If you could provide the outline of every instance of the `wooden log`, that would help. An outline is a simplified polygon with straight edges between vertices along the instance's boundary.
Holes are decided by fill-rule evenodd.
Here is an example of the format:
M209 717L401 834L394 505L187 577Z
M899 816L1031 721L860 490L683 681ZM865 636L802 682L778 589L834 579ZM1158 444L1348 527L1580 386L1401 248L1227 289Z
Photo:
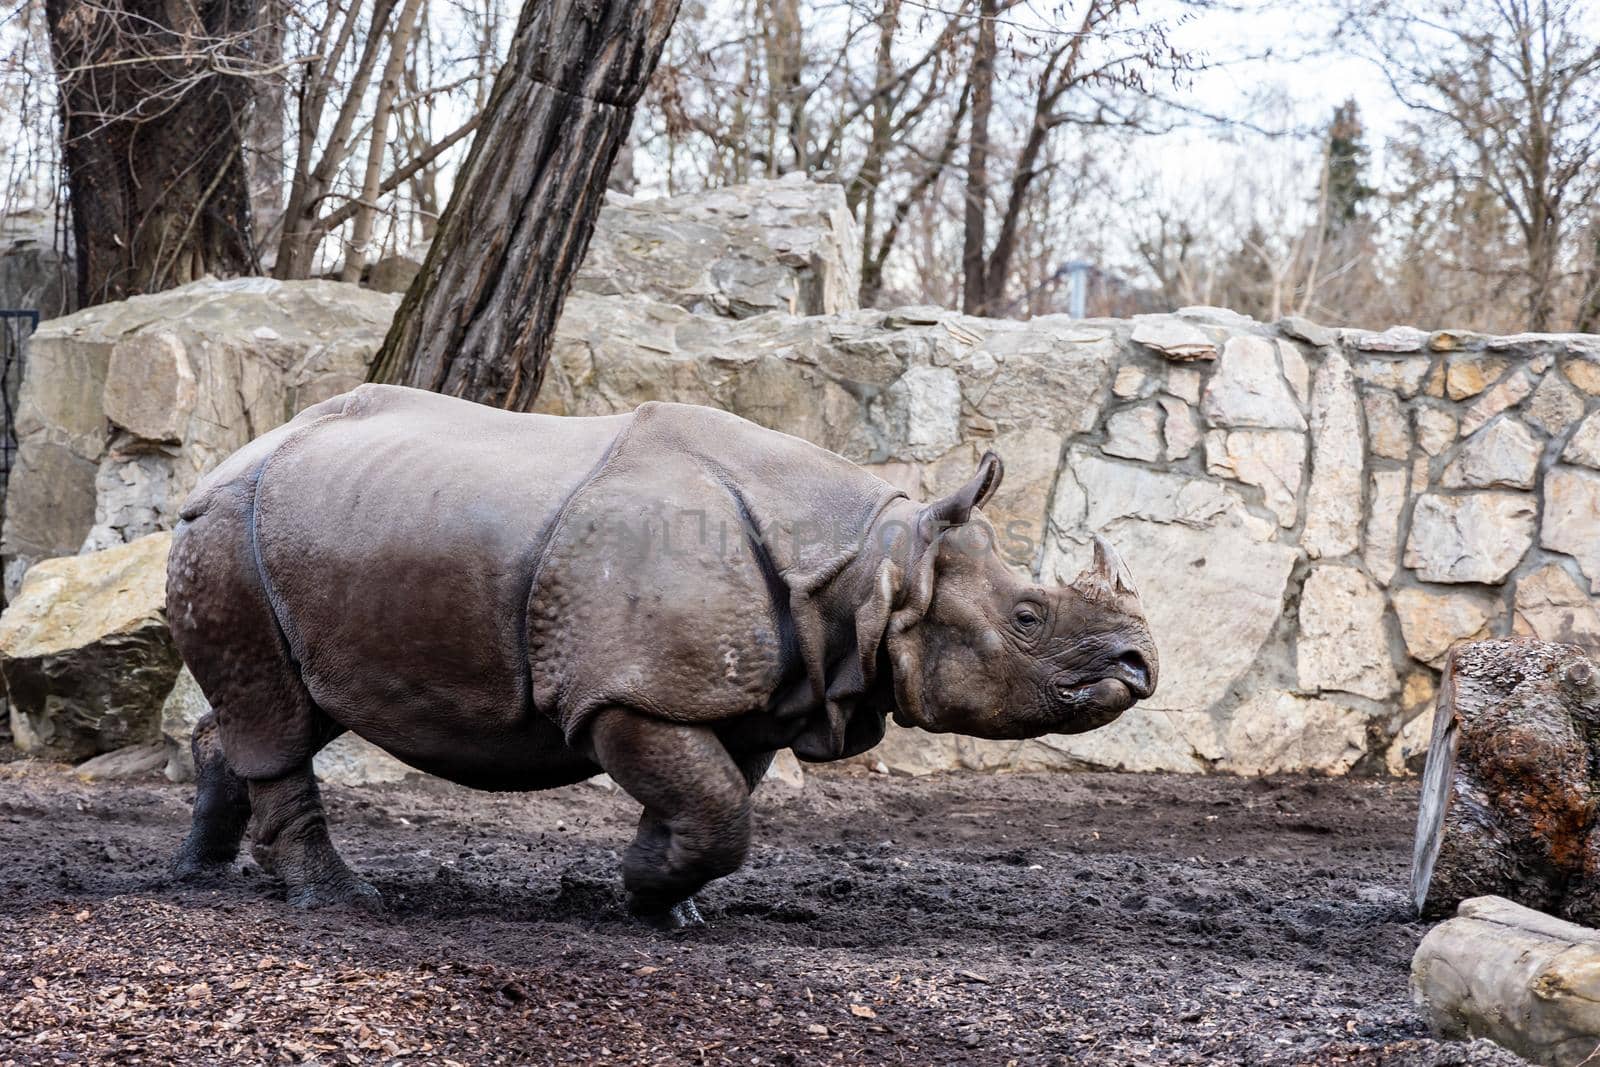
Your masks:
M1536 1063L1559 1067L1600 1062L1600 931L1567 922L1497 897L1481 897L1462 902L1457 917L1437 925L1421 942L1412 961L1411 986L1414 1001L1437 1035L1447 1038L1486 1037Z
M1494 894L1582 922L1600 923L1600 865L1593 830L1600 798L1595 766L1600 749L1600 673L1579 647L1524 639L1507 639L1459 645L1447 655L1422 782L1411 882L1413 904L1424 917L1448 916L1463 899Z

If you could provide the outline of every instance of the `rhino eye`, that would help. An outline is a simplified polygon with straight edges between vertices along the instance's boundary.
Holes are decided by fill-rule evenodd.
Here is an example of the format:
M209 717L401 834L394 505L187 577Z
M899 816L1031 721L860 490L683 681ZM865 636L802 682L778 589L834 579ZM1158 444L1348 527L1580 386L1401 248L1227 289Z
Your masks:
M1030 632L1038 627L1043 619L1034 607L1027 605L1021 605L1015 609L1014 619L1018 627L1025 632Z

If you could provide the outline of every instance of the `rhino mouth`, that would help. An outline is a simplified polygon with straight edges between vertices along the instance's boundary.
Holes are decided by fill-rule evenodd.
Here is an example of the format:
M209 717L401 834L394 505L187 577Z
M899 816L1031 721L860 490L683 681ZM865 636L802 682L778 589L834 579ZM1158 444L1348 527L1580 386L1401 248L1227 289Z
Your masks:
M1086 679L1058 679L1054 685L1053 701L1064 717L1071 721L1073 730L1087 730L1108 723L1130 708L1139 700L1149 698L1155 689L1149 668L1138 654L1125 654L1097 676Z

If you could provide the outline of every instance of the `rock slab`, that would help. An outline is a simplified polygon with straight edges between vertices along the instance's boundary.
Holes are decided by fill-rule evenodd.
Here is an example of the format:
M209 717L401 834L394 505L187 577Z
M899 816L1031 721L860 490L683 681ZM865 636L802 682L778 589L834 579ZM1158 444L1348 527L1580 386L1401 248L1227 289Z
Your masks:
M573 285L576 291L612 296L646 296L702 313L743 318L775 310L798 315L830 314L857 309L861 254L859 239L841 185L808 183L799 174L665 199L641 199L612 195L600 213L590 247Z
M179 659L165 621L165 567L171 536L162 532L104 552L47 560L30 569L19 593L0 618L0 664L10 696L12 733L18 748L33 755L74 760L157 739L160 708L178 673Z
M1536 506L1531 495L1506 492L1476 492L1457 496L1423 495L1415 506L1403 562L1427 582L1495 584L1505 579L1525 555L1534 538ZM1545 519L1546 543L1563 540L1570 527L1551 520L1548 510Z

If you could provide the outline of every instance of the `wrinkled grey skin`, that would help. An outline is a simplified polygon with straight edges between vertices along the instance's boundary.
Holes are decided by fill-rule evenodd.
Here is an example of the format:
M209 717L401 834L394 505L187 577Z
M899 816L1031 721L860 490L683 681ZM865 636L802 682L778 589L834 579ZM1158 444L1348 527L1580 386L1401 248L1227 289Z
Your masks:
M1130 578L1108 545L1097 540L1094 563L1068 588L1034 585L1005 567L981 508L1000 484L1001 462L989 453L965 488L925 506L831 452L712 409L652 402L627 415L586 419L514 414L406 388L366 386L316 406L227 459L186 501L168 565L168 616L179 649L214 708L194 735L198 787L193 826L175 867L186 878L229 865L249 823L258 858L286 881L294 904L378 903L377 893L346 868L330 844L310 765L316 750L349 729L419 769L477 789L528 790L569 784L605 771L645 808L622 872L635 913L666 926L696 919L692 894L742 864L750 837L750 793L776 752L787 747L809 762L840 759L876 745L890 714L901 725L996 739L1098 728L1155 690L1157 655Z

